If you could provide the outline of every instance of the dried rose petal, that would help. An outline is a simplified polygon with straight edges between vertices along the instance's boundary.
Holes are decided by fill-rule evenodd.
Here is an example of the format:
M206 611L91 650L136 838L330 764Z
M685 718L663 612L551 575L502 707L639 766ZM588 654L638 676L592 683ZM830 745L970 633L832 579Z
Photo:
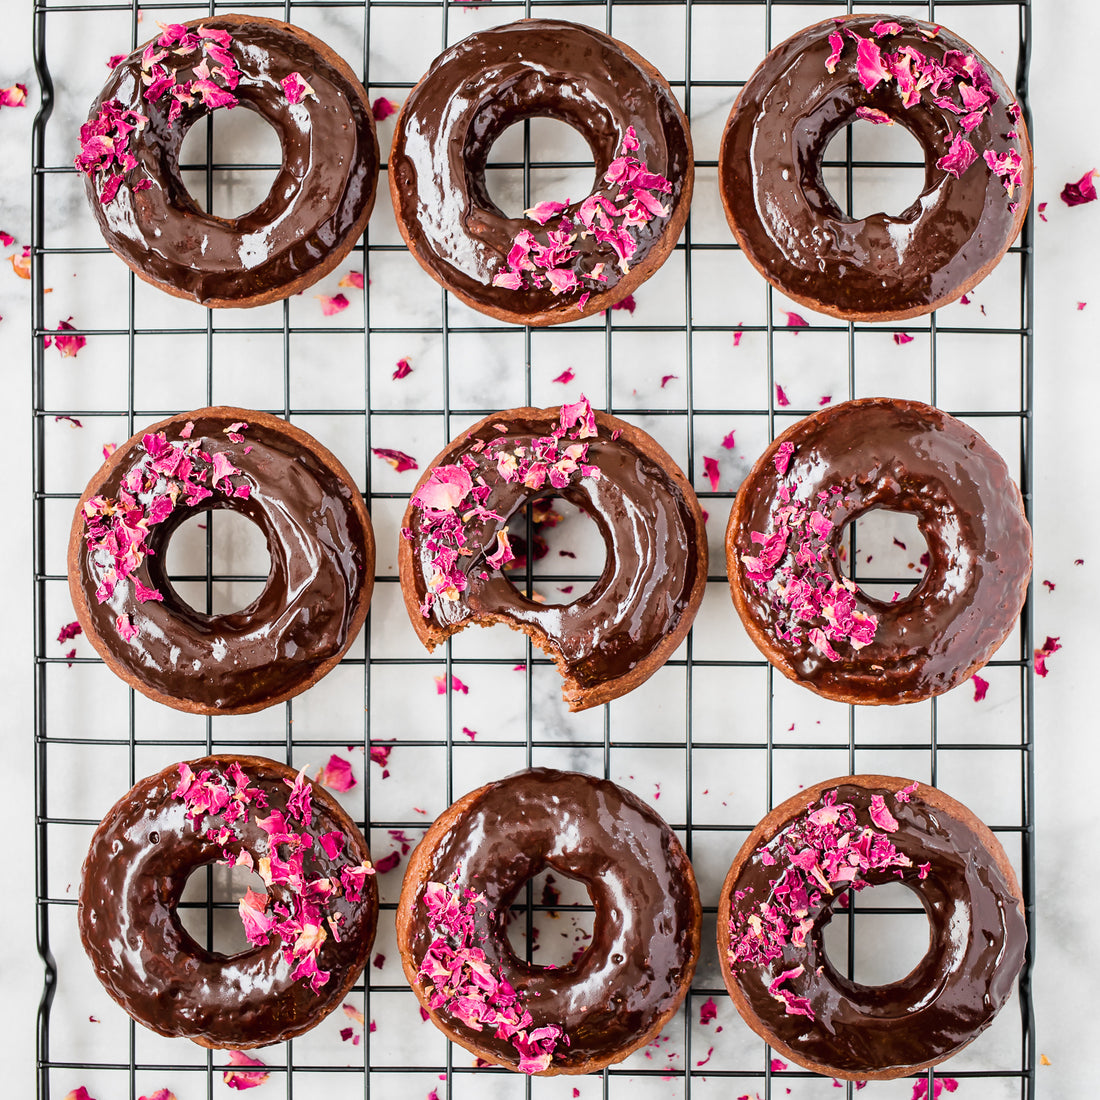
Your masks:
M831 403L832 399L832 394L823 395L819 400L819 406L823 407Z
M877 125L885 124L890 125L894 125L894 120L885 112L879 109L860 105L855 112L859 118Z
M888 21L880 20L871 26L871 33L879 37L901 34L903 30L902 26L895 21Z
M961 131L957 131L953 136L947 153L936 161L936 167L949 173L957 178L962 176L977 158L977 153L973 145L965 139Z
M333 790L343 793L352 789L357 783L352 771L352 765L349 761L333 753L327 763L319 772L316 778L321 784Z
M473 483L469 473L464 466L455 464L434 467L430 472L428 480L412 497L412 503L426 509L437 511L451 511L464 501L471 491Z
M372 448L372 453L388 463L399 473L420 468L415 458L399 450L388 448Z
M896 344L900 346L912 342L914 338L905 332L893 333L893 339Z
M1048 221L1044 212L1048 205L1045 201L1037 205L1037 211L1041 220L1044 222Z
M63 644L82 633L82 628L76 620L62 627L58 635L57 640L58 644Z
M635 312L636 304L633 294L629 294L617 302L613 303L610 308L614 311L621 310L625 310L632 314Z
M392 376L393 380L399 380L405 378L412 372L412 368L408 360L404 358L397 361L396 367Z
M976 673L971 678L974 685L974 701L979 702L985 699L990 683Z
M885 803L884 796L875 794L871 796L870 816L875 826L887 832L894 832L898 830L899 824Z
M799 314L792 311L780 310L787 316L787 327L799 328L808 327L808 322Z
M174 1093L166 1088L160 1088L148 1096L142 1096L138 1100L177 1100Z
M1075 206L1095 201L1097 197L1097 193L1093 180L1100 172L1096 169L1090 169L1078 181L1066 183L1060 195L1063 202L1068 206Z
M332 316L346 309L350 304L348 299L341 292L333 296L317 295L314 296L321 302L322 311L324 316Z
M451 686L452 690L465 694L469 694L469 687L456 676L452 674L451 679ZM437 690L437 694L445 694L447 690L447 681L445 676L434 676Z
M705 1026L717 1017L717 1006L712 997L709 997L700 1007L700 1024Z
M1062 648L1058 637L1047 636L1043 646L1034 650L1034 663L1035 673L1041 677L1046 677L1049 671L1046 666L1046 658Z
M679 378L674 374L663 375L662 377L660 385L663 390L669 381Z
M722 440L722 445L725 449L729 449L731 450L735 448L735 433L732 429Z
M27 89L26 84L18 83L14 85L6 88L0 88L0 107L21 107L25 106L27 95Z
M825 63L826 70L831 74L835 72L836 66L842 53L844 41L842 35L837 32L832 32L828 37L831 48L831 52Z
M780 384L776 383L775 387L776 395L776 404L781 407L786 407L790 405L790 402L783 388Z
M381 122L395 113L398 109L398 105L387 98L383 97L378 97L372 105L372 113L376 122Z
M781 1059L773 1057L770 1061L769 1067L772 1073L782 1072L789 1068L787 1063L783 1062Z
M365 281L363 273L359 271L351 270L339 281L338 286L363 290L365 285Z
M1081 301L1076 303L1076 307L1077 311L1082 311L1087 307L1087 302Z
M860 83L865 90L872 91L881 81L890 81L891 75L885 64L878 44L871 39L865 39L853 34L857 41L857 74Z
M794 445L789 441L785 441L779 445L773 460L776 471L781 475L785 475L789 465L790 459L794 452Z
M82 335L66 335L74 331L74 327L71 323L74 318L70 317L68 319L60 322L56 328L59 335L53 336L53 343L57 348L62 357L75 357L86 344L86 338Z
M344 1013L352 1020L362 1026L366 1023L363 1013L355 1006L349 1003L344 1003L342 1006Z
M86 1086L79 1086L66 1094L63 1100L96 1100L88 1092Z
M720 478L720 474L717 460L715 458L704 456L704 475L710 482L712 490L717 490Z
M568 203L552 201L544 201L523 212L527 217L543 225L551 219L567 209Z
M306 97L318 98L314 90L298 71L293 71L280 81L285 97L290 104L297 105Z
M24 246L19 255L13 254L9 257L14 272L20 279L29 280L31 276L31 258L29 246Z
M254 1088L265 1083L270 1076L268 1072L233 1070L223 1070L223 1080L226 1086L232 1089L241 1090ZM266 1066L261 1060L252 1058L240 1051L234 1050L229 1052L228 1059L231 1066L236 1067L247 1066L251 1067Z

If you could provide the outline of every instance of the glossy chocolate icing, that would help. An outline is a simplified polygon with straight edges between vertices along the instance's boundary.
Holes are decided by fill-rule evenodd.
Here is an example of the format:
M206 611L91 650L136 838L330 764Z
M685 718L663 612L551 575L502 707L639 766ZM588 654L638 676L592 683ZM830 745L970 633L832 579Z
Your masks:
M485 181L486 162L493 144L510 125L534 117L554 118L575 127L588 142L595 162L594 194L614 199L618 188L603 182L604 172L620 153L626 130L633 125L641 146L635 155L672 183L672 193L659 196L671 214L630 229L640 246L629 263L639 268L664 234L679 204L690 199L693 174L690 140L682 113L663 78L644 67L635 53L601 32L564 21L530 19L476 33L442 53L407 99L398 122L389 163L396 212L412 252L430 274L473 306L520 315L558 314L560 320L576 319L580 290L555 296L548 287L513 290L491 285L493 276L502 271L517 232L540 229L531 219L507 217L490 198ZM583 255L573 263L587 271L602 261L609 290L623 278L614 249L591 236L579 237L570 244ZM573 214L587 196L582 194L568 208Z
M519 629L529 629L546 650L563 661L571 678L582 688L594 688L629 674L678 628L686 614L694 615L693 598L706 573L705 542L701 539L698 504L685 480L677 481L656 458L642 453L631 439L640 432L615 418L597 412L597 437L590 439L586 462L598 466L600 479L573 477L565 489L534 489L496 476L495 462L478 454L476 448L492 440L505 439L509 450L535 437L546 436L558 425L559 409L527 410L528 419L507 419L507 432L499 432L500 415L490 416L462 436L432 463L433 467L471 456L493 491L483 505L503 518L470 523L465 529L472 554L461 559L468 586L455 600L436 599L429 611L433 622L444 630L459 629L479 620L503 621ZM594 520L607 546L606 562L599 580L589 592L569 604L538 603L521 594L504 573L485 564L485 557L497 549L496 534L533 499L561 497L574 505ZM413 575L416 601L423 601L433 569L431 554L420 537L422 512L411 506L405 521L412 533ZM612 440L613 431L630 432ZM421 614L409 600L410 614Z
M279 135L284 160L268 196L253 210L228 220L205 213L192 199L179 173L179 152L188 129L209 112L198 100L169 126L167 116L168 95L155 103L144 100L140 48L116 66L91 110L90 118L110 99L149 117L144 132L133 137L130 148L140 163L127 179L151 178L153 187L135 192L124 183L112 203L101 205L93 177L85 177L86 189L94 215L109 246L146 279L207 306L251 304L262 295L265 301L294 292L294 284L314 270L320 278L326 258L354 242L348 239L373 206L379 166L377 139L365 92L348 67L318 41L299 29L261 17L227 15L195 20L185 26L224 29L233 36L232 54L242 72L234 92L241 108L259 113ZM297 70L315 91L296 104L290 104L279 81ZM166 57L161 64L190 81L196 54Z
M801 31L771 52L743 89L729 119L721 147L719 177L726 211L742 249L767 278L794 299L846 319L915 316L947 303L978 281L1016 236L1027 208L1031 187L1031 152L1023 120L1014 121L1007 109L1016 99L1002 76L978 54L999 97L969 138L979 159L958 178L935 166L960 128L957 114L935 104L927 91L907 110L895 82L886 80L867 92L856 77L856 43L844 31L875 40L871 27L883 16L861 15L830 19ZM835 203L823 180L822 161L831 137L854 120L858 106L880 110L912 133L925 152L925 179L921 194L897 217L879 213L850 220ZM904 33L876 39L885 52L909 46L939 62L948 49L974 54L973 48L950 30L906 17L897 17ZM1024 192L1008 197L1003 181L982 160L984 150L1002 154L1011 148L1023 158ZM845 35L844 50L831 75L825 66L832 49L828 35L839 30Z
M822 694L862 703L904 703L943 693L969 677L999 646L1020 613L1031 568L1031 531L1023 514L1020 495L1003 460L975 430L937 409L917 402L865 398L830 407L798 423L773 442L741 487L727 534L727 563L732 586L739 591L741 616L764 632L765 654L788 676ZM778 637L774 624L782 617L774 578L763 594L745 576L742 554L755 552L751 532L773 533L780 486L791 486L791 500L817 507L818 493L840 487L844 492L830 498L833 554L821 567L838 581L836 552L849 522L875 508L914 513L931 561L917 586L892 604L855 591L856 608L879 619L873 641L857 652L844 644L839 662L828 659L809 642L807 631L800 642ZM785 478L777 475L772 458L784 440L795 446Z
M252 491L247 499L216 494L191 507L180 499L165 522L149 528L148 553L134 577L164 594L163 602L137 602L131 582L120 582L107 602L99 603L95 592L103 576L83 540L83 520L78 507L73 538L79 539L77 583L83 593L89 638L137 681L135 686L163 702L211 713L257 710L298 693L347 647L361 623L373 581L373 535L343 470L325 464L336 461L314 441L281 420L238 408L185 413L147 429L175 441L188 420L195 424L189 439L210 455L225 453ZM217 508L229 508L255 521L266 537L272 567L265 588L247 608L212 617L190 607L175 591L165 572L167 545L175 529L194 514ZM124 476L147 457L138 432L109 462L84 493L115 498ZM128 642L118 633L116 619L128 613L139 632ZM237 419L249 422L241 443L231 441L223 430Z
M905 803L892 796L907 783L898 779L896 787L875 788L843 783L827 785L838 792L837 803L854 805L859 823L873 828L869 812L872 794L881 794L900 827L888 837L914 866L860 874L871 885L900 881L918 896L928 916L931 931L928 953L907 977L881 987L859 986L837 971L824 950L824 929L833 915L834 896L824 900L803 948L787 945L781 957L761 967L736 965L732 972L735 982L761 1021L796 1057L852 1075L891 1069L906 1070L942 1060L959 1050L986 1028L1010 996L1024 956L1028 933L1017 894L980 837L965 822L923 800L919 791ZM753 908L770 897L788 862L783 840L793 818L789 817L744 863L733 889L753 891L740 904ZM787 980L784 987L809 1000L816 1018L785 1014L783 1002L769 994L768 985L783 972L802 964L805 972ZM775 866L766 866L759 854L765 850L780 859ZM919 866L930 863L926 878L920 879ZM817 799L808 791L801 809Z
M485 957L524 996L535 1027L561 1025L570 1041L557 1044L550 1068L567 1072L592 1060L613 1061L616 1053L632 1048L664 1013L671 1013L681 1000L695 967L699 941L698 894L688 858L669 827L639 799L611 782L584 775L539 768L527 770L488 786L452 825L432 854L426 881L452 883L484 893L488 906L481 917ZM580 960L558 968L540 967L515 956L506 933L506 913L523 885L546 868L586 884L596 910L591 941ZM469 1042L489 1049L500 1062L515 1065L519 1057L510 1043L486 1031L476 1032L456 1018L446 1016L447 1027ZM408 948L418 966L433 938L421 890L416 894Z
M234 825L242 839L223 846L208 839L186 818L187 803L172 796L180 778L177 764L139 783L114 806L95 833L83 869L78 915L81 940L106 991L137 1021L165 1036L192 1038L208 1046L236 1048L266 1045L306 1031L339 1004L369 956L377 917L377 889L372 875L365 878L360 903L350 903L344 895L330 902L330 911L341 915L341 941L330 935L319 951L318 966L332 974L316 994L307 980L292 980L277 935L267 945L229 956L205 950L182 928L177 906L191 872L223 859L223 848L248 850L256 862L269 853L269 834L257 825L255 811ZM370 859L364 837L332 798L315 784L312 788L313 820L306 831L315 838L303 863L307 878L339 876L340 867ZM224 771L234 759L267 796L269 808L285 812L294 771L276 762L254 757L217 756L188 762L196 774L206 767ZM335 829L347 838L342 854L331 861L316 838ZM273 903L290 902L284 886L269 887Z

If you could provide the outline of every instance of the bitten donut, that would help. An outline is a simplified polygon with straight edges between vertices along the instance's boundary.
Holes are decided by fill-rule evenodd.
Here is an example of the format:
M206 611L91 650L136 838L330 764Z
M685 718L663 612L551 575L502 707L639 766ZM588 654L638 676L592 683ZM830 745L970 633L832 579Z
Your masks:
M671 458L649 435L619 419L592 410L584 396L578 402L548 409L520 408L493 414L473 426L435 458L417 484L404 517L398 561L405 604L415 630L429 650L468 625L502 622L525 633L556 661L564 682L563 695L574 712L612 700L640 685L664 663L687 634L702 599L707 575L707 543L701 508L690 484ZM589 592L569 604L538 603L520 594L501 570L514 558L506 525L531 502L548 496L566 499L595 520L608 550L601 578Z
M450 1038L485 1060L523 1073L544 1075L589 1073L618 1062L653 1039L682 1003L695 969L700 943L700 900L690 862L672 830L640 799L609 781L569 772L533 768L475 790L451 806L432 826L410 859L398 905L397 936L406 977L434 1024ZM508 910L523 885L546 868L585 884L595 909L591 940L581 957L561 967L542 967L516 957L507 937Z
M719 182L728 220L747 258L769 282L794 301L845 320L898 320L926 313L959 298L988 274L1018 234L1030 203L1033 154L1020 108L1004 78L964 40L943 27L907 17L837 16L804 29L773 50L745 85L730 115L720 149ZM850 218L840 209L823 180L823 158L832 136L856 119L903 126L918 141L925 158L925 184L914 202L900 214Z
M989 660L1016 623L1025 599L1031 571L1031 534L1018 490L1004 461L974 429L939 410L919 402L876 398L851 401L824 409L785 430L762 455L738 491L726 532L727 567L734 604L750 636L771 663L787 677L832 700L864 704L908 703L938 695L966 680ZM930 562L915 589L890 603L871 597L841 573L836 555L846 526L862 514L876 509L915 514Z
M375 199L380 154L366 90L342 57L304 30L260 16L221 15L163 27L160 35L116 65L80 131L81 148L76 160L96 220L108 245L139 277L169 293L211 307L254 306L288 297L317 282L343 260L365 230ZM205 213L192 198L180 174L179 155L187 131L211 110L239 107L258 113L279 136L283 161L268 196L255 208L233 219Z
M234 714L260 710L301 693L332 669L356 637L366 617L373 586L374 540L369 515L352 478L333 455L305 432L267 413L217 406L175 416L134 435L109 458L84 491L74 517L68 552L69 587L78 621L110 669L149 698L181 710L204 714ZM166 549L174 531L193 514L226 508L249 517L265 535L272 567L262 593L244 610L209 616L192 608L177 594L166 573Z
M405 102L398 117L389 164L390 186L398 225L413 255L433 278L467 305L487 315L520 324L551 325L598 313L631 293L663 263L676 243L687 217L693 188L693 158L687 122L665 79L631 48L594 29L558 20L529 19L473 34L439 56ZM518 217L507 217L489 196L485 166L492 146L511 124L533 117L556 118L574 127L587 141L595 161L595 188L580 201L543 202Z
M860 774L811 786L777 807L753 830L735 859L723 886L718 915L718 950L726 986L744 1021L781 1055L816 1073L853 1080L888 1080L928 1068L957 1053L988 1026L1009 997L1023 963L1028 936L1020 888L1004 850L991 831L965 807L935 788L893 777ZM822 933L838 905L845 905L851 891L898 880L916 894L930 920L928 952L907 977L880 987L860 985L841 974L826 954Z
M364 837L334 799L302 773L261 757L224 755L179 763L141 781L113 807L94 834L84 865L77 917L82 943L104 988L133 1019L164 1036L188 1038L205 1047L235 1049L263 1046L303 1034L340 1004L364 967L374 939L378 907L374 871ZM201 947L183 928L177 908L191 873L209 864L248 868L263 878L267 894L247 888L238 906L250 948L228 956Z

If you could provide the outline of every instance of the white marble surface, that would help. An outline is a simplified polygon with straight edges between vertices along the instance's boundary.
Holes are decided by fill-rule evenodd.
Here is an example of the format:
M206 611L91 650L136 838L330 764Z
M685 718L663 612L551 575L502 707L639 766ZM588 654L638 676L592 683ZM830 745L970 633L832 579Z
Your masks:
M1036 638L1057 634L1064 645L1036 687L1038 889L1035 982L1038 1047L1051 1063L1038 1069L1039 1097L1091 1096L1092 916L1100 894L1088 869L1096 724L1088 695L1086 609L1095 608L1098 524L1080 478L1100 389L1094 365L1100 285L1095 259L1100 203L1069 210L1057 200L1062 184L1100 162L1100 123L1085 101L1098 16L1091 3L1037 1L1033 79L1038 201L1050 203L1036 233L1035 503L1036 570L1035 619ZM0 271L0 361L5 367L2 415L12 468L5 561L8 624L0 664L15 782L8 787L12 879L0 950L2 1046L10 1096L33 1096L34 1018L42 971L34 952L32 660L30 564L28 284ZM613 391L605 393L603 325L595 321L531 339L531 400L551 404L582 389L617 408L683 407L683 340L616 333ZM705 416L706 408L765 400L764 341L749 333L731 359L728 334L695 342L695 482L703 489L702 455L721 458L723 497L710 501L712 550L717 550L731 491L765 441L760 424ZM703 669L695 674L695 772L720 779L693 794L694 821L751 824L765 809L758 756L732 777L705 750L707 739L760 733L759 680L708 679ZM100 60L129 42L127 13L51 17L51 63L61 92L46 148L51 163L65 163L80 114L103 78ZM517 675L470 666L471 694L454 698L454 729L467 725L509 745L456 752L454 794L521 765L525 700ZM126 1058L126 1027L53 917L63 984L55 1008L55 1058ZM0 85L22 79L32 87L30 109L0 110L0 228L29 240L28 134L37 97L31 73L29 10L10 11ZM451 407L501 407L524 400L523 335L502 325L498 333L451 335ZM325 333L293 344L292 405L363 407L362 335ZM373 337L370 380L375 407L439 407L442 376L438 335ZM1010 339L991 335L970 342L941 340L939 401L947 408L1005 407L1013 401ZM113 256L50 262L47 320L73 315L89 327L125 326L125 274ZM783 684L775 685L776 730L795 725L822 749L777 757L776 794L843 770L833 746L846 742L847 715ZM126 758L105 747L72 746L51 757L52 813L96 819L123 791ZM201 338L139 341L136 397L139 409L190 407L204 403ZM438 11L379 9L372 33L371 94L386 94L386 82L415 78L439 48ZM440 669L407 664L374 679L374 737L439 737L446 717L428 676ZM281 337L218 336L214 400L281 407ZM73 360L47 359L49 401L78 408L125 400L125 340L100 336ZM699 6L693 69L695 79L747 74L765 48L759 12ZM846 395L846 338L778 333L775 371L797 407L813 406L821 394ZM51 729L91 738L125 732L125 694L91 666L60 667L73 678L51 692ZM439 324L440 296L407 255L372 257L371 317L395 326ZM306 763L310 738L362 741L362 677L335 674L294 706L297 760ZM940 781L996 825L1019 820L1018 770L1007 753L975 760L955 754ZM440 751L409 749L388 783L371 782L372 820L408 820L412 804L433 815L445 806ZM858 391L927 398L927 339L913 323L914 342L901 350L879 333L860 344ZM767 309L763 283L746 268L718 261L710 280L695 273L694 321L698 324L756 323ZM683 674L671 670L611 708L612 730L663 743L682 735ZM1015 675L992 671L990 698L978 708L965 690L943 701L939 717L946 737L1001 740L1017 731ZM562 711L553 674L539 671L531 699L535 734L560 738L562 748L537 759L600 770L601 755L568 743L602 735L602 714L569 718ZM377 1061L443 1058L443 1041L421 1026L407 992L372 996ZM614 29L677 80L683 77L682 11L672 7L617 8ZM120 440L122 424L85 421L83 430L49 424L50 488L79 491L106 439ZM637 790L673 821L684 821L684 795L665 749L612 754L612 776ZM696 658L752 656L721 584L712 585L695 631ZM941 324L1017 325L1016 276L1004 264L973 295L974 305L942 311ZM758 1047L719 996L722 1036L692 1026L692 1061L716 1045L711 1068L758 1063ZM59 179L47 205L50 240L98 246L99 239L72 180ZM373 445L399 447L426 461L448 435L441 417L372 421ZM639 294L635 322L683 324L682 263L678 255ZM391 585L382 584L373 605L372 650L411 659L420 655ZM1012 1067L1020 1028L1011 1004L994 1028L944 1071ZM861 713L860 738L918 743L926 738L927 709ZM337 451L360 480L366 477L363 417L302 423ZM296 18L361 66L362 30L358 15L303 10ZM981 5L937 10L997 62L1004 13ZM700 88L692 100L697 156L712 160L729 102ZM701 172L692 219L693 241L728 241L712 172ZM331 1020L294 1047L296 1064L358 1060ZM140 287L139 324L204 325L203 312ZM51 897L74 887L86 831L51 850ZM392 572L400 500L373 501L381 575ZM455 658L489 655L523 660L523 644L491 631L455 644ZM139 1034L138 1057L157 1063L203 1065L197 1048ZM290 305L293 323L319 328L361 325L359 300L338 318L322 319L311 291ZM731 851L698 835L694 852L705 895L714 893ZM55 1096L82 1082L101 1100L129 1095L125 1077L56 1073ZM861 753L859 767L926 775L928 753ZM684 465L688 461L684 418L637 417ZM282 731L282 711L218 729L241 744ZM166 736L202 736L191 721L141 703L138 716ZM452 39L507 18L490 6L451 13ZM440 1082L424 1075L375 1082L380 1096L423 1097ZM775 39L839 8L776 7ZM198 1096L199 1080L165 1072L137 1080L138 1093L168 1084L182 1100ZM759 1082L712 1080L693 1082L692 1096L752 1094ZM372 244L398 241L384 187L369 233ZM339 1082L295 1073L295 1097L343 1096ZM514 1080L481 1074L452 1095L508 1095ZM227 326L281 324L281 307L216 317ZM599 1095L593 1082L536 1082L537 1096ZM1017 1095L1011 1084L963 1079L959 1098ZM412 482L373 459L372 491L407 491ZM390 958L373 981L400 983L391 934L384 923L377 948ZM49 522L50 568L57 572L67 519L62 508ZM829 1081L788 1080L795 1099L833 1094ZM47 608L48 628L72 618L62 586ZM138 758L142 774L181 755L165 745ZM983 422L982 429L1016 462L1015 439ZM910 1085L872 1086L860 1096L908 1097ZM225 548L236 568L256 549L237 539ZM476 315L452 306L450 321L458 329L482 323ZM415 373L393 383L392 363L408 355ZM569 365L578 376L567 392L550 380ZM718 445L731 426L738 432L732 454ZM390 847L384 831L371 838L378 855ZM169 353L182 369L152 371ZM257 1096L284 1094L276 1076ZM384 896L393 899L399 872L384 880ZM316 291L334 293L335 275Z

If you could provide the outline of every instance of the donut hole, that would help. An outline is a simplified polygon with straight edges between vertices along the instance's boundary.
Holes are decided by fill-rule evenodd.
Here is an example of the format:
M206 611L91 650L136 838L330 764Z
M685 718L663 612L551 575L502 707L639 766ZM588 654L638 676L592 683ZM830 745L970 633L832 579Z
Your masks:
M859 985L872 988L888 985L906 978L920 963L931 947L931 928L927 914L913 890L901 883L885 883L839 895L832 908L832 918L823 930L823 946L825 954L834 969Z
M536 117L512 124L493 144L486 163L485 184L488 197L506 217L522 219L525 211L543 201L580 202L595 190L595 174L592 151L583 135L569 124L553 118Z
M165 553L165 567L174 590L185 603L200 614L223 616L244 610L257 600L266 587L271 569L271 561L266 538L260 528L247 516L229 508L191 514L173 533Z
M505 565L505 574L518 592L539 603L570 604L583 597L595 587L607 562L607 547L594 520L584 511L569 501L558 497L535 498L508 523L509 540L516 558ZM528 562L527 546L533 548Z
M913 207L925 185L925 154L915 136L902 123L878 124L862 119L857 119L833 135L824 151L823 180L837 207L850 218L858 220L877 214L899 217Z
M856 582L866 596L889 604L912 594L928 567L927 544L914 513L874 509L863 513L845 527L838 549L841 572Z
M545 869L529 881L520 891L509 912L506 930L509 947L517 957L543 968L562 968L577 964L591 945L595 916L592 898L585 884L554 869Z
M201 210L218 218L233 220L253 210L269 196L282 165L283 155L281 142L275 130L265 118L243 102L237 108L214 110L188 130L183 139L179 157L181 177L192 199Z
M267 888L260 877L243 866L233 867L214 864L195 868L188 877L177 906L178 917L185 932L200 948L219 955L230 956L251 950L239 912L239 902L249 888L259 894L267 894Z

